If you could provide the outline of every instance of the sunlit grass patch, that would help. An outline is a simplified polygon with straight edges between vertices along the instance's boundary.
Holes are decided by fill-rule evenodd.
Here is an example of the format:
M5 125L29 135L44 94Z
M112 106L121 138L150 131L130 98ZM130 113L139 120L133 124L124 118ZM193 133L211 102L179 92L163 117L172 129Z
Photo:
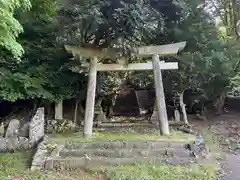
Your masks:
M116 168L109 170L106 174L108 178L108 179L113 180L174 180L178 179L191 180L215 180L216 178L214 169L210 168L211 167L200 166L189 168L191 167L175 166L162 164L161 166L155 166L151 164L136 164L138 165L126 166L120 166Z
M150 135L148 134L144 134L128 132L121 133L103 132L95 132L91 138L85 139L83 137L81 133L63 134L53 134L49 136L51 141L58 144L62 144L87 142L106 141L133 141L138 140L151 141L158 141L156 140L163 141L180 141L187 142L195 140L195 136L179 132L177 132L173 131L170 136L160 136L158 132L154 132Z

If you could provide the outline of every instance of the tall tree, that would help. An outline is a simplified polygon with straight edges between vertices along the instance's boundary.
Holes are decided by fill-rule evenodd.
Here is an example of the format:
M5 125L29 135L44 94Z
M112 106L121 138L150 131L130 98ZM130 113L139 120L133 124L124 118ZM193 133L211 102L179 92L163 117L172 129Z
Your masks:
M76 62L71 60L72 56L70 55L64 50L63 45L58 43L57 38L58 27L56 25L56 1L37 0L33 2L31 11L23 13L18 13L17 16L26 31L19 37L19 41L25 50L25 54L22 57L22 61L18 63L14 62L14 57L3 52L0 57L1 61L1 70L0 77L1 81L0 90L0 98L5 100L14 101L20 99L33 99L37 98L46 99L52 101L64 98L74 97L77 90L76 83L80 81L84 82L85 79L83 74L77 74L70 71L69 67Z
M16 10L25 11L23 10L28 10L31 6L31 4L29 0L0 0L0 46L5 49L11 52L15 58L17 58L21 57L24 51L21 45L17 42L17 38L19 34L23 32L23 28L19 22L14 16Z
M206 9L211 12L212 15L216 17L219 17L223 26L225 26L227 30L227 34L230 35L234 36L238 36L237 29L237 23L240 19L240 2L237 0L207 0L206 3Z
M219 38L219 33L217 28L216 28L214 19L205 8L204 6L200 6L205 2L194 1L190 1L186 1L185 15L183 20L175 31L175 38L182 40L187 40L188 44L186 51L180 58L180 69L175 77L178 78L177 83L177 87L180 87L181 91L187 88L198 88L203 90L207 99L212 102L216 102L218 112L221 113L225 98L225 94L228 89L231 88L231 78L235 76L238 60L237 58L238 54L236 47L237 42L235 41L230 42ZM229 47L235 48L233 50Z

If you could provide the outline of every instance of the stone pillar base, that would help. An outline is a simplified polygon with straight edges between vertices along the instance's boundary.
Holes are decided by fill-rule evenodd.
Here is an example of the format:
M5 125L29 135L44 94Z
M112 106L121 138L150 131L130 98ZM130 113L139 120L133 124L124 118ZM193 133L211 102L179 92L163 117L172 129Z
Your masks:
M159 123L158 116L158 112L157 111L153 111L153 113L150 119L151 123L156 124L158 125Z

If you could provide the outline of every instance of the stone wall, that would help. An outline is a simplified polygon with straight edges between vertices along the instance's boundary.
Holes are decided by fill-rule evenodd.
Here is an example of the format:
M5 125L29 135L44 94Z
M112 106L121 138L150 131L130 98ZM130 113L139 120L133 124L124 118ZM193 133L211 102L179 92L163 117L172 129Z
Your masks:
M38 109L36 113L33 117L30 122L26 122L21 128L20 125L20 121L17 119L11 119L9 123L4 137L0 137L0 152L10 152L21 149L29 149L37 145L40 140L43 139L44 135L44 108L38 108Z

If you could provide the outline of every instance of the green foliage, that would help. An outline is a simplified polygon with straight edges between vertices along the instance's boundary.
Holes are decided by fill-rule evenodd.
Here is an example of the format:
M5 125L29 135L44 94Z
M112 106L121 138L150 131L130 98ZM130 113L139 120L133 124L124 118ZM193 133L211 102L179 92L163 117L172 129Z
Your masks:
M177 15L178 11L178 4L171 1L163 2L159 2L154 0L148 1L144 1L111 0L103 1L97 0L93 1L89 0L84 1L76 1L63 4L58 13L58 17L62 31L59 40L64 43L87 47L103 49L101 48L115 47L119 48L126 57L126 61L131 62L142 61L131 56L130 50L134 47L150 43L150 40L156 38L156 32L164 32L165 19L170 24L180 19ZM113 72L115 73L109 72L105 73L100 73L98 88L98 93L109 96L111 99L112 96L120 86L125 79L126 78L125 73ZM137 81L139 76L143 80L143 75L132 73L128 74L130 80ZM116 60L103 59L102 62L107 63L116 63ZM87 60L83 58L79 59L83 64L87 62ZM152 82L148 83L146 79L143 83L148 85L153 83ZM62 24L66 25L62 29ZM141 82L133 82L136 84Z
M24 34L21 37L21 41L25 48L25 54L22 61L18 64L9 62L3 62L0 77L1 81L0 90L0 97L10 101L14 101L18 99L35 98L41 98L53 101L74 96L77 90L74 85L76 82L84 80L80 75L73 73L68 69L70 64L75 62L70 62L69 56L62 47L57 45L56 36L56 30L51 21L46 22L38 21L33 21L24 24L25 30Z
M187 46L184 51L178 59L180 63L179 71L174 71L173 77L173 81L174 89L179 93L183 92L183 90L190 88L199 89L203 90L206 97L210 101L215 101L219 97L221 93L225 92L229 89L231 89L231 77L235 76L233 69L236 65L237 61L237 55L235 50L231 50L230 42L219 38L218 34L218 30L216 28L214 20L205 10L203 6L198 6L204 2L195 1L191 1L185 0L183 18L181 22L174 31L174 39L179 40L187 40Z
M162 27L163 20L160 13L153 8L150 3L140 0L141 1L112 0L102 1L98 0L94 1L89 0L89 1L78 2L70 3L62 7L59 11L59 19L61 24L63 23L66 25L63 29L63 33L62 40L69 43L84 46L82 45L91 44L96 47L105 48L113 45L119 41L120 37L125 42L132 44L134 42L141 42L141 37L145 36L150 35L154 32L157 27Z
M76 84L80 84L84 87L86 78L84 74L77 74L70 71L68 67L74 66L75 62L70 60L72 56L66 53L62 45L57 42L57 34L58 30L54 18L56 12L55 1L46 1L38 0L33 2L31 11L23 13L19 13L18 17L24 28L24 33L19 38L19 42L23 45L25 52L21 62L17 63L14 60L12 56L4 52L2 52L0 56L1 70L0 77L1 81L0 90L0 98L11 101L15 101L19 99L38 98L47 99L51 101L58 101L59 99L70 98L74 96L83 87L77 87Z
M17 42L17 38L19 34L23 32L23 29L21 25L17 19L15 19L14 14L15 11L20 9L21 10L28 10L31 6L31 5L29 0L0 0L0 46L6 49L12 53L15 58L17 58L21 57L24 51L21 45Z
M54 128L54 132L59 133L69 133L74 131L76 127L74 123L73 122L69 120L64 119L62 120L57 120L57 122L58 123L54 124L53 130Z
M240 5L239 1L233 0L227 0L223 1L219 0L214 1L212 0L207 0L206 3L206 9L210 11L214 16L219 18L218 26L220 27L224 27L228 36L236 37L239 36L237 31L239 31L236 25L237 25L237 22L240 18L239 9L240 11Z
M187 41L187 46L179 57L163 58L167 61L179 61L179 71L163 71L165 90L170 92L172 88L178 95L186 89L192 88L201 90L210 101L214 101L224 92L239 85L239 43L220 32L216 28L214 20L215 15L206 10L209 2L193 0L182 0L178 2L170 1L116 0L105 0L64 1L38 0L32 1L32 7L30 11L22 13L23 9L29 9L30 3L26 0L14 0L8 1L0 0L0 20L1 24L0 37L0 45L5 48L0 51L0 98L12 101L19 99L34 98L47 99L51 101L56 101L60 99L75 97L85 97L87 84L87 68L83 66L89 61L85 57L74 58L65 52L63 45L68 44L101 49L112 47L118 47L128 62L142 62L147 60L131 56L130 49L139 45L163 44L181 41ZM127 74L122 72L99 73L97 93L111 98L126 78L136 87L153 87L153 72L131 72ZM68 69L75 66L79 67L80 73L73 73ZM103 63L116 63L116 60L102 59ZM24 28L24 32L18 39L19 45L15 39ZM14 58L22 56L21 62L17 63ZM11 51L14 56L8 53L5 49ZM23 51L22 46L26 52L22 55Z

